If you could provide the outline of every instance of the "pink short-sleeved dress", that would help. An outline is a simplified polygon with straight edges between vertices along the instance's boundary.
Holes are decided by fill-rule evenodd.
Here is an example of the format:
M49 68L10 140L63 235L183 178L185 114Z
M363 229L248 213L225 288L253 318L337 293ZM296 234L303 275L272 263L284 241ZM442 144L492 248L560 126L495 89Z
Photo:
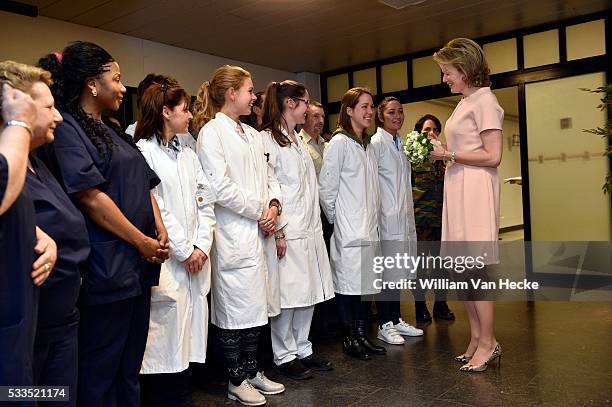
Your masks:
M481 242L467 245L470 249L467 254L477 254L481 251L486 251L485 264L499 264L499 257L497 244L499 225L499 204L500 184L497 168L472 166L458 163L449 163L445 171L443 212L442 217L442 241ZM483 87L461 100L447 121L445 127L445 134L449 151L462 152L474 152L483 150L483 143L480 134L484 130L497 129L502 130L504 112L489 87Z

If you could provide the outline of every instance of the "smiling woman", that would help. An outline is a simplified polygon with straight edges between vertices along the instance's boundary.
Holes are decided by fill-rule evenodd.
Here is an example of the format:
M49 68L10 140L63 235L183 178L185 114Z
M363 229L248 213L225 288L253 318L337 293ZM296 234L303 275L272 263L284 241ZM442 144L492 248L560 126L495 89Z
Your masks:
M87 221L91 251L83 277L80 299L78 404L95 406L116 405L120 401L129 405L139 405L139 386L138 377L147 338L150 306L150 288L159 282L159 264L168 257L167 234L156 202L150 192L160 181L129 137L119 130L102 121L102 112L118 110L125 92L119 65L107 51L95 44L78 41L65 48L62 54L50 54L40 60L40 64L51 70L55 84L53 90L64 120L55 130L55 142L46 151L47 162L64 189L78 204Z
M361 301L361 295L374 294L380 292L374 286L375 277L371 267L373 259L379 251L378 216L380 202L376 159L366 130L370 125L374 116L374 108L372 94L366 88L352 88L343 96L338 128L326 148L319 179L320 183L320 203L329 222L335 224L330 251L331 265L340 318L344 328L343 350L350 356L363 360L370 359L369 353L385 354L385 348L374 345L367 337L364 305Z
M77 373L77 332L78 312L76 308L80 282L80 268L86 260L89 253L89 241L83 216L73 204L44 164L35 155L31 154L28 158L28 168L24 190L34 203L36 225L46 231L56 243L58 248L56 267L44 267L42 274L33 279L36 285L45 284L40 287L33 360L33 384L38 386L59 385L75 388ZM37 117L33 127L30 150L54 141L54 129L62 121L62 117L54 106L54 99L48 86L52 82L50 73L42 69L10 61L0 63L0 76L7 78L11 85L29 94L36 105ZM67 405L72 406L77 405L74 399Z

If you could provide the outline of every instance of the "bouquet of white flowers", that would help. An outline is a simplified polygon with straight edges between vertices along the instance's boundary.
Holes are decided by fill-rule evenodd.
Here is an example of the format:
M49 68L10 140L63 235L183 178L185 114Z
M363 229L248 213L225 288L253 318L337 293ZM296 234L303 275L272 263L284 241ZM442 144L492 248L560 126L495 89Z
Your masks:
M412 164L421 164L427 160L428 160L430 152L432 151L434 146L428 137L427 133L420 133L417 131L413 131L407 135L403 147L404 153Z

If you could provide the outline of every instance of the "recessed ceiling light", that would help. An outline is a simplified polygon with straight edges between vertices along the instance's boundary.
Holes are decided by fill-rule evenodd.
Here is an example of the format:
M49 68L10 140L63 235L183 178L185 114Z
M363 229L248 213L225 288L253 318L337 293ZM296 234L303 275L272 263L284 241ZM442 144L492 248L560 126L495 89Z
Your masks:
M401 10L407 7L417 5L425 2L427 0L378 0L379 2L392 8L397 10Z

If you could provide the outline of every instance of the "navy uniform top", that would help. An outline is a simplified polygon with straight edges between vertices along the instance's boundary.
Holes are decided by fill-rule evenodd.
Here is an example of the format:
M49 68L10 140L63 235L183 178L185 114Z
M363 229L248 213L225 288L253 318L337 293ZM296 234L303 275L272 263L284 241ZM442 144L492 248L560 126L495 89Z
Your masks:
M39 332L76 324L78 320L78 311L76 307L80 286L80 268L84 266L89 254L89 239L83 216L70 200L45 165L37 157L30 155L30 162L35 172L28 170L24 189L33 200L36 214L36 224L48 234L56 243L58 249L56 263L46 282L41 286L39 303L38 328Z
M92 188L97 188L109 196L128 220L148 237L155 238L156 234L155 223L150 193L150 189L156 186L160 181L156 174L150 169L140 151L120 137L110 127L102 124L112 137L113 147L111 159L99 152L81 127L69 113L62 113L64 120L55 130L55 139L51 149L47 148L47 164L67 193L72 194ZM91 249L84 278L80 300L87 304L99 304L122 300L140 295L142 288L158 284L160 266L148 263L139 253L135 247L95 223L85 214Z
M31 359L34 339L37 303L37 289L33 284L31 276L32 266L36 258L34 250L36 240L34 207L26 192L22 192L10 208L0 216L0 385L32 385ZM5 157L0 154L0 202L4 197L8 182L8 163Z

